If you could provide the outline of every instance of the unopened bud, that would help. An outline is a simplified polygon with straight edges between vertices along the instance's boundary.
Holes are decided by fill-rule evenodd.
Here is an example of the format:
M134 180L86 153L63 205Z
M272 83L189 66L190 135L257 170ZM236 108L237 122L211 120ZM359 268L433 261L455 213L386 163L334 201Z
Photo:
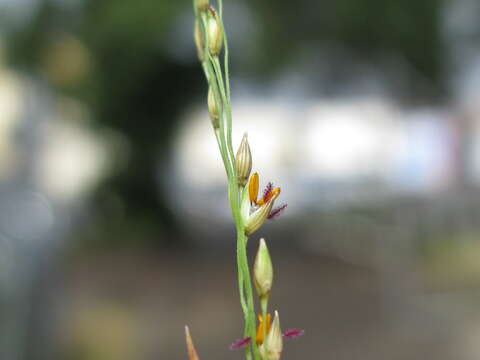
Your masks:
M199 358L193 343L188 326L185 326L185 331L187 347L188 352L189 360L199 360Z
M218 56L222 49L223 43L223 32L222 27L220 23L220 19L217 13L211 5L209 8L211 11L207 19L207 32L209 49L211 56Z
M245 133L242 140L236 155L235 162L238 183L243 187L246 183L249 178L252 167L252 158L250 149L248 141L248 137L247 133Z
M270 293L272 287L273 279L273 268L270 256L265 240L261 238L258 250L256 256L253 269L254 275L254 282L258 295L262 298L267 297Z
M200 61L203 62L205 57L204 56L205 43L204 39L204 35L198 21L195 22L194 33L194 38L197 50L197 54Z
M267 360L278 360L281 358L281 354L283 350L283 343L282 332L280 326L279 316L277 311L275 311L275 314L271 329L267 336L265 343L262 345L263 349L263 358Z
M215 129L219 128L219 109L217 105L217 103L215 99L215 95L213 90L210 86L208 93L208 109L209 111L212 124Z
M198 12L199 10L200 12L206 10L209 6L209 0L195 0L195 6Z

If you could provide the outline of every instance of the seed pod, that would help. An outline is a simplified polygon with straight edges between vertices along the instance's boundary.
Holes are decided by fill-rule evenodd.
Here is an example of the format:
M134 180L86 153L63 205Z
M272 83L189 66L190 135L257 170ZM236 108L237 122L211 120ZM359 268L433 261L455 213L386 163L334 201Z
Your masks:
M209 0L195 0L195 6L197 10L198 11L200 12L206 10L209 6Z
M207 19L207 33L208 39L209 51L212 56L218 56L222 50L223 42L223 32L222 27L220 21L221 21L217 13L211 5L210 8L210 13Z
M217 104L215 100L215 96L214 92L210 86L208 93L208 108L210 115L212 125L215 129L219 128L219 110Z
M237 175L237 180L240 186L244 187L250 175L252 167L252 157L248 141L248 137L247 133L245 133L236 155L235 162L236 169Z

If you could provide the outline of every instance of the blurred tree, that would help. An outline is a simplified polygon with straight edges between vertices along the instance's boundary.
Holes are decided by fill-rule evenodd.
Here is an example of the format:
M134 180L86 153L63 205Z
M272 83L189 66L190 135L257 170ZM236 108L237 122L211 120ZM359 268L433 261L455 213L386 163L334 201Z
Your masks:
M301 0L296 1L280 0L274 2L270 0L249 1L263 24L263 37L262 52L258 54L262 67L257 70L259 74L270 73L279 66L293 62L304 47L319 48L322 43L340 43L358 58L366 58L371 63L387 54L393 54L405 59L416 72L417 77L410 79L411 87L411 99L414 99L420 90L418 86L418 74L437 86L438 94L442 92L443 82L442 73L444 60L440 30L441 12L444 0L405 1L391 0L343 0L323 1Z
M168 51L172 37L169 31L182 13L191 13L191 1L125 0L87 0L72 2L53 0L43 0L29 23L13 32L11 44L12 64L32 73L50 77L49 81L57 90L79 98L88 105L94 115L95 125L112 127L128 138L130 152L126 168L108 179L98 191L97 200L107 193L113 193L125 204L126 220L120 224L106 220L103 225L105 234L119 233L121 238L128 238L129 228L132 240L138 241L138 228L145 231L145 238L156 242L162 233L164 239L177 239L178 229L161 193L158 192L158 171L165 175L173 128L177 126L180 113L204 85L199 67L194 58L190 63L180 63L171 57ZM295 2L284 0L250 1L249 5L262 25L261 38L254 40L259 43L254 73L259 77L273 75L285 65L295 62L298 53L305 48L320 48L321 43L336 42L343 44L356 56L373 62L385 54L395 54L403 58L440 93L442 82L442 63L439 25L442 0L407 1L387 0L339 0L333 1L299 0ZM67 61L71 67L60 73L70 81L57 81L51 70ZM417 78L411 78L409 95L415 100L422 95ZM64 54L59 60L48 55L53 50ZM120 240L115 236L101 236L107 240ZM72 72L72 64L76 64L77 72ZM79 55L72 60L72 52ZM66 44L61 40L70 39Z
M123 224L104 222L102 233L132 235L131 241L141 241L138 231L124 231L130 227L137 230L140 225L147 233L143 240L158 242L161 233L164 241L172 241L179 236L167 236L178 231L175 221L166 204L162 193L158 191L158 171L165 175L172 131L179 121L179 115L203 83L197 63L183 64L173 61L166 51L167 31L181 11L191 7L191 3L150 0L137 1L134 5L130 0L113 0L105 1L87 0L72 9L57 1L44 0L29 24L12 34L11 59L12 64L36 75L49 75L45 71L45 54L60 37L69 34L86 46L91 63L90 72L75 82L60 83L47 79L60 91L79 98L89 106L98 125L111 127L124 135L129 141L129 156L126 168L113 176L98 190L97 198L106 191L117 194L125 204L127 221ZM117 241L122 240L112 236L103 240Z

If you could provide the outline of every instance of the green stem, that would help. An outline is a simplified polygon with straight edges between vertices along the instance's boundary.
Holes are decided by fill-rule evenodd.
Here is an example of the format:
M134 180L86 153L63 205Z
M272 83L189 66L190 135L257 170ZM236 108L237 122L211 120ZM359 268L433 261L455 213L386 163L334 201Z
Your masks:
M240 300L244 316L245 327L244 332L244 337L250 337L250 330L247 324L251 323L250 322L249 317L249 309L245 299L245 285L243 273L242 262L242 254L241 250L242 244L237 238L237 259L238 279L238 283L240 294ZM251 360L252 355L250 346L245 349L246 359Z
M229 103L225 101L225 91L223 81L223 79L219 79L217 70L214 65L216 57L212 57L208 50L208 37L206 37L205 46L205 54L207 57L205 62L204 60L204 65L209 75L207 78L209 81L209 86L213 89L215 101L219 110L219 133L217 139L220 138L220 149L229 181L234 175L235 170L233 165L234 161L232 157L227 154L229 146L227 146L227 141L225 137L225 110L230 107ZM202 14L201 20L204 31L207 27L206 18L205 14Z
M226 157L226 155L223 151L222 153L221 145L222 147L220 138L219 129L214 129L215 135L217 142L218 147L221 154L225 169L228 178L228 170L227 166L228 160Z
M222 18L223 12L223 0L218 0L221 27L224 33L224 72L217 56L211 56L209 51L208 36L205 36L205 46L204 50L205 58L202 64L206 79L214 94L215 101L219 112L219 128L214 130L216 138L228 178L228 197L237 232L237 261L239 294L245 322L245 336L252 337L251 346L246 349L246 356L247 360L255 359L260 360L260 356L256 342L256 324L253 291L247 255L247 239L242 218L240 212L240 192L237 182L237 176L235 166L235 158L232 141L232 115L229 78L228 45ZM207 29L207 22L206 13L195 10L195 15L200 24L204 35Z
M221 92L223 103L228 105L225 110L226 114L226 123L227 127L226 132L227 141L226 142L230 157L233 159L235 158L232 141L232 115L230 99L226 91ZM218 80L221 85L220 88L225 90L225 85L223 79L220 63L217 56L214 60L213 65L215 70L218 75ZM229 79L227 77L225 83L227 84L229 83Z
M263 337L264 345L266 340L267 334L267 328L269 324L267 316L268 300L269 296L267 295L263 295L265 296L260 297L260 304L262 312L263 328L262 326L263 332Z
M244 278L244 282L246 294L246 299L248 311L248 320L246 325L246 329L248 336L250 336L252 340L251 345L255 360L260 358L256 341L256 325L254 304L253 297L253 292L246 248L247 238L244 232L243 224L241 227L237 227L237 238L238 246L240 253L240 257L239 261L243 272Z

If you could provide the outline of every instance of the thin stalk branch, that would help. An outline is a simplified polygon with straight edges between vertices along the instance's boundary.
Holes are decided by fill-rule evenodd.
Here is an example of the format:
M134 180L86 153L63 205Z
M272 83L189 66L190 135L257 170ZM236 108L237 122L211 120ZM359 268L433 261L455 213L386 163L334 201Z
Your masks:
M224 36L224 48L223 71L218 56L212 56L209 50L208 36L204 36L204 58L202 62L203 70L209 86L213 92L216 105L219 110L219 127L215 131L216 140L222 157L228 180L228 197L234 220L237 234L237 261L239 293L241 306L244 314L245 326L245 335L251 338L251 344L246 350L246 360L252 360L252 355L255 360L261 359L256 341L256 323L252 284L247 255L247 239L243 222L240 211L240 197L242 189L238 185L237 174L235 166L235 156L232 141L232 115L229 70L229 60L228 43L223 22L223 0L218 0L220 26ZM207 34L207 14L203 11L199 11L196 7L194 2L196 19L199 23L203 34Z

